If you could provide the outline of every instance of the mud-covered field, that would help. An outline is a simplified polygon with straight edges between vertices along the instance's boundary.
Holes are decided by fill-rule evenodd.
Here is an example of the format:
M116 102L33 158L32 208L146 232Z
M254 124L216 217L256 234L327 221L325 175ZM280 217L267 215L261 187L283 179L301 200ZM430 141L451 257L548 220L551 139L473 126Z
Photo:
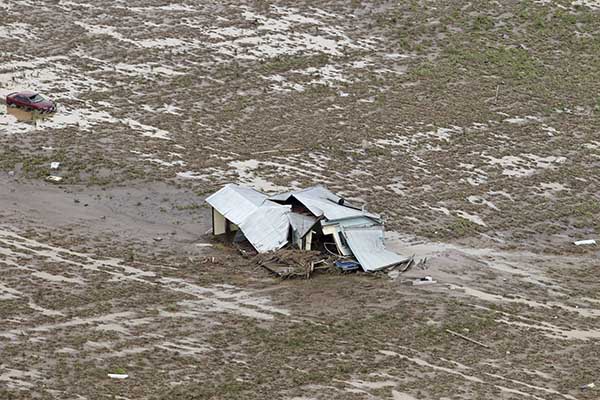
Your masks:
M0 95L23 89L37 90L60 103L56 115L35 115L0 105L0 399L395 399L595 399L600 392L581 386L599 382L600 307L598 246L574 246L572 241L599 238L600 216L600 41L600 3L592 1L288 1L266 2L0 0ZM385 217L389 247L404 255L426 260L425 269L414 268L402 274L321 274L308 281L279 281L209 234L211 216L202 199L229 181L245 184L270 193L319 183ZM427 274L437 283L413 287L408 283ZM50 173L64 178L58 185L44 181ZM128 379L111 379L108 374L125 372ZM60 170L50 171L50 162L61 162Z

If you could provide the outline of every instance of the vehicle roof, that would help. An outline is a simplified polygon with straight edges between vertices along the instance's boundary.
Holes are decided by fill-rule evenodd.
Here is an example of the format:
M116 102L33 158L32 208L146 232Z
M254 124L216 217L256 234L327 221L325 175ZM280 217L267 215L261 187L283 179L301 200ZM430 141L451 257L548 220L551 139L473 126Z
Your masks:
M25 91L21 91L13 93L10 94L13 95L20 95L29 97L35 95L36 95L39 93L27 90Z

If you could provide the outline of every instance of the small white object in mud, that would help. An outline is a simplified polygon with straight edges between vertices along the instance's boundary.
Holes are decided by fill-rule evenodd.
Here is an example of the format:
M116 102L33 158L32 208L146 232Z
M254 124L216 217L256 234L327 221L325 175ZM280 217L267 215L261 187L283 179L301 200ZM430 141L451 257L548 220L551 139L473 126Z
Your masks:
M111 378L116 379L124 379L128 378L128 375L126 374L110 374L109 372L108 376Z
M595 388L595 383L589 383L591 384L582 385L580 388L583 390L587 389L591 389Z
M51 162L50 167L53 170L58 170L60 166L60 162Z
M412 284L415 285L421 285L434 284L438 282L434 280L433 280L431 276L425 276L425 277L418 279L414 280Z
M582 240L573 242L576 246L585 245L596 245L596 240L592 239L588 239L590 240Z
M197 243L196 246L199 247L212 247L212 244L210 243Z
M62 182L63 178L58 176L50 175L46 177L46 181L53 183L58 183Z
M163 238L161 237L154 237L153 240L159 242L163 240Z

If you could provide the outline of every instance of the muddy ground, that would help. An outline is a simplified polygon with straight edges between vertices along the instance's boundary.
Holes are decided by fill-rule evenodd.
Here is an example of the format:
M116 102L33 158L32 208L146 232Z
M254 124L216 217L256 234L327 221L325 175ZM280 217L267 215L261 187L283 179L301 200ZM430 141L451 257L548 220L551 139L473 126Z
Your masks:
M0 399L6 399L471 399L594 399L599 392L581 386L597 382L600 306L597 246L573 246L574 240L597 239L600 218L598 113L600 109L600 4L593 1L328 1L226 2L164 1L0 1L0 96L19 89L36 89L58 101L60 110L52 116L33 115L0 106ZM226 182L242 183L270 193L320 183L385 217L390 249L428 262L403 274L321 274L308 281L277 281L232 248L210 237L210 214L202 199ZM429 274L437 283L413 287L410 282ZM60 185L44 181L50 173L64 178ZM125 381L107 377L115 371L129 374ZM487 348L449 333L448 329L481 343ZM61 162L60 170L50 171L50 162Z

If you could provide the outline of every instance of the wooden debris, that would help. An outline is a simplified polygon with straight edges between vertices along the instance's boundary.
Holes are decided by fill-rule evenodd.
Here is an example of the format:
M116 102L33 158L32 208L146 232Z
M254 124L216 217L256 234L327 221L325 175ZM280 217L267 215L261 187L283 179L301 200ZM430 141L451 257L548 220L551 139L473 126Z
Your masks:
M470 342L489 349L489 346L485 344L472 339L465 336L461 334L448 329L446 329L446 332L463 339Z
M403 273L407 271L411 268L414 263L414 254L408 261L405 266L400 272Z
M247 251L242 248L237 243L233 243L233 245L242 256L242 257L247 258L249 257L249 255Z
M313 274L317 271L329 270L331 266L326 259L322 259L322 254L319 252L314 252L298 250L280 250L280 251L257 255L255 259L258 265L268 271L269 273L282 279L293 279L297 278L304 279L310 279Z

